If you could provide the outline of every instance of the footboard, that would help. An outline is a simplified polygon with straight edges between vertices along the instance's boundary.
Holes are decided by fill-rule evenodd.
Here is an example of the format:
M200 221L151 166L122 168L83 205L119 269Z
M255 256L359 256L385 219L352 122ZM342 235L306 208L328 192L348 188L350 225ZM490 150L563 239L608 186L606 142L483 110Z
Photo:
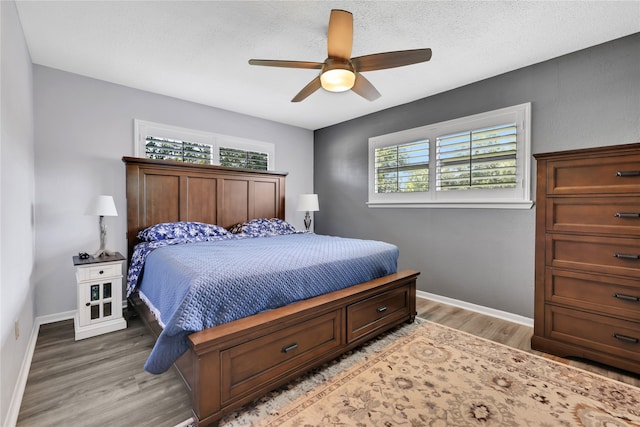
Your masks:
M192 334L189 338L192 346L176 365L192 393L193 416L198 426L214 425L226 414L284 384L311 369L333 359L379 334L403 322L412 322L416 314L416 277L420 274L412 270L398 273L249 317Z

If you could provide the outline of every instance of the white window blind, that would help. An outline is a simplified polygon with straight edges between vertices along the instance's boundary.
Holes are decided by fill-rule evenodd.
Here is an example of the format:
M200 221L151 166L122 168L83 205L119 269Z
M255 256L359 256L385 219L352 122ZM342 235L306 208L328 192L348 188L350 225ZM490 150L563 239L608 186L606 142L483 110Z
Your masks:
M212 164L213 154L213 148L211 145L151 136L145 137L145 157L153 159L181 161L183 162L203 164Z
M375 161L376 177L375 192L380 193L405 192L421 192L428 191L429 187L429 140L421 140L413 142L377 148L375 150Z
M515 188L517 183L517 130L516 123L509 123L487 128L461 132L440 136L436 140L437 166L436 175L437 191L480 189Z
M220 165L225 166L261 170L268 170L268 154L266 153L236 149L227 147L221 147L219 152L220 160Z
M527 103L369 138L369 198L367 204L371 207L406 207L529 208L534 204L530 199L531 183L530 169L531 159L530 138L531 104Z
M180 161L194 163L219 165L231 167L255 169L260 170L275 170L275 144L201 131L134 119L134 155L138 157L145 157L155 159Z

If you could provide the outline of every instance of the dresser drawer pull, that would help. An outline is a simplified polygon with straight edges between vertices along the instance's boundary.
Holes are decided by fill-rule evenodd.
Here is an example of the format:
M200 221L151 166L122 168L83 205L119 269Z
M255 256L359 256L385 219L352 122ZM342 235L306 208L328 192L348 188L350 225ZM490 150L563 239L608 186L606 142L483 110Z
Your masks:
M298 347L298 345L297 343L293 343L283 347L281 351L283 353L287 353L291 351L292 351Z
M629 301L639 301L640 303L640 297L636 296L629 295L617 293L615 293L612 295L616 298Z
M616 333L615 334L614 332L613 337L619 340L632 343L636 343L640 342L640 340L637 338L624 335Z
M616 253L615 252L614 257L621 259L632 260L640 260L640 255L638 254L628 254L620 253Z
M616 174L616 176L621 177L635 177L640 176L640 170L634 170L630 171L618 171Z
M640 213L636 212L625 213L621 212L617 212L614 216L620 218L640 218Z
M381 306L377 308L377 312L381 313L386 311L387 309L387 307L385 306Z

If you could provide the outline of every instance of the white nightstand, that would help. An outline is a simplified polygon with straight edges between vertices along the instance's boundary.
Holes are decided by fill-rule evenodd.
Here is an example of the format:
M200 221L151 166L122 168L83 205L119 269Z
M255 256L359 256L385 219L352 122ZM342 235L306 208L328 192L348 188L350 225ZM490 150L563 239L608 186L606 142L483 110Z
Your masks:
M122 273L125 257L118 253L113 255L94 258L82 259L77 256L73 256L73 262L76 268L77 292L77 298L78 308L74 323L75 329L75 340L83 339L113 331L124 329L128 326L122 315Z

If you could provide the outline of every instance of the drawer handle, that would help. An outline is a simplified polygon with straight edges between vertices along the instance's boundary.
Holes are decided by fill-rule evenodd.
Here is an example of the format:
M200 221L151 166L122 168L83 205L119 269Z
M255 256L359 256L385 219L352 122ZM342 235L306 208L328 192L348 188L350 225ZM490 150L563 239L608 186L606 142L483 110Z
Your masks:
M632 260L640 260L640 255L638 254L633 254L617 253L617 251L613 256L619 259Z
M616 174L616 176L621 177L635 177L640 176L640 170L634 170L630 171L618 171Z
M640 342L640 340L637 338L624 335L616 333L615 334L614 332L613 337L619 340L632 343L636 343Z
M621 212L617 212L614 216L618 218L640 218L640 213L636 212L625 213Z
M388 309L387 308L386 306L381 306L377 308L377 312L380 313L384 312Z
M616 298L629 301L640 301L640 297L636 296L629 295L617 293L615 293L612 295Z
M99 273L101 275L105 272L102 270L100 270Z
M283 353L287 353L291 351L292 351L298 347L298 345L297 343L293 343L283 347L281 351Z

